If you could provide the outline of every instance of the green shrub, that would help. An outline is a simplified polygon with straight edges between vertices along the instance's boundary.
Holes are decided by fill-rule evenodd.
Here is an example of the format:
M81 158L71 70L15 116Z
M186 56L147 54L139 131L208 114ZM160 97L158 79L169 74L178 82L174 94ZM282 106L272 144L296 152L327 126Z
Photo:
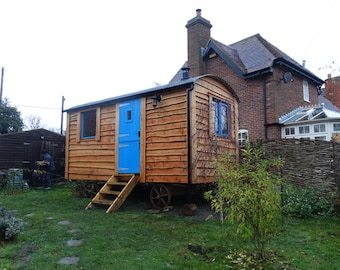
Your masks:
M7 241L15 239L18 234L23 231L24 224L22 220L13 216L5 207L0 207L0 241Z
M253 240L256 250L256 258L262 260L266 258L266 253L265 246L273 236L279 232L282 213L280 208L281 204L279 188L282 181L281 176L275 172L279 171L283 167L283 162L280 158L270 159L266 159L264 149L259 145L251 146L248 142L243 150L242 148L242 162L240 163L233 157L228 154L223 154L217 162L216 173L215 175L217 187L215 191L209 191L205 193L205 198L211 202L211 207L222 216L224 213L224 219L231 223L238 223L236 232L244 238L249 238Z
M320 195L315 188L309 187L297 187L290 185L285 184L283 188L282 196L282 200L283 212L288 215L293 217L304 218L315 216L324 217L329 217L335 214L334 204L335 200L335 192L330 192L326 195Z

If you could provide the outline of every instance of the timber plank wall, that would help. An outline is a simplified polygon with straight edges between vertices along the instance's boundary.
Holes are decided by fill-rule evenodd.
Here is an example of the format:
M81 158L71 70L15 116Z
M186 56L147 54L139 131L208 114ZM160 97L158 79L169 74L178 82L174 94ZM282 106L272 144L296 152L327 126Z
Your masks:
M215 181L214 177L215 173L215 160L223 153L228 153L233 156L238 157L238 133L237 135L238 127L237 115L238 109L238 103L232 94L228 91L220 83L210 79L205 78L196 83L193 100L194 104L192 116L192 122L195 123L192 127L191 137L192 139L192 178L194 183L210 183ZM210 122L212 118L211 113L212 109L210 108L213 97L230 105L231 122L230 125L230 138L215 136L214 131L214 123Z
M187 90L172 91L162 94L162 101L158 108L153 108L150 102L147 102L146 111L146 131L145 172L146 182L179 183L188 183L188 140L190 140L191 161L191 178L192 184L198 184L214 182L215 165L214 161L219 154L226 151L234 156L238 156L237 133L238 128L237 121L237 102L231 93L223 85L216 81L208 78L204 78L196 81L194 89L190 93L190 138L188 138L188 123ZM212 98L216 98L231 105L231 135L229 139L215 136L213 125L209 119L211 119L211 108Z
M186 92L182 90L164 93L162 95L162 101L160 107L153 108L151 103L147 102L146 109L145 148L145 181L150 183L152 182L175 183L187 183L187 119Z
M328 191L337 188L340 190L340 143L335 141L327 141L304 139L281 139L283 140L267 141L260 142L264 145L268 157L281 157L284 162L284 167L282 171L283 175L287 177L287 182L293 185L303 187L313 187L321 191Z
M97 139L80 140L80 124L81 126L80 116L81 112L70 113L68 120L69 131L69 141L65 141L68 145L69 150L66 156L67 161L66 163L65 174L68 179L79 180L107 180L109 176L114 174L116 136L115 135L115 127L116 116L115 105L110 105L97 108L98 113L98 121L97 125L99 132Z

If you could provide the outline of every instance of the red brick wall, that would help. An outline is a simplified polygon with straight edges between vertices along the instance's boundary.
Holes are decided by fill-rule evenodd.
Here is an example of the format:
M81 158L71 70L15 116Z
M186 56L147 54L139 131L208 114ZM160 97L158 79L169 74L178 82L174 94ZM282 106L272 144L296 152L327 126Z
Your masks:
M328 78L325 83L325 97L329 100L338 108L340 108L340 77L337 77L333 78Z
M300 106L307 106L314 105L318 104L318 92L315 86L312 81L308 81L309 87L309 94L310 102L304 101L303 94L303 77L296 73L292 72L292 82L284 83L282 79L284 74L288 70L277 68L275 68L273 75L267 79L267 95L268 117L268 124L277 123L279 117L291 111ZM268 99L272 99L269 102Z
M239 109L239 128L249 130L249 138L251 141L281 138L280 126L278 124L278 118L287 113L300 106L314 105L318 103L318 96L317 91L313 83L309 81L310 98L310 102L305 102L303 98L303 78L296 73L292 72L292 82L284 83L282 79L285 72L289 71L279 66L275 68L273 73L253 79L245 80L241 77L219 56L208 58L203 62L201 55L201 48L205 48L210 38L210 30L211 26L210 22L201 17L200 13L195 18L189 21L187 25L188 33L188 66L190 69L190 75L193 77L205 74L213 74L222 78L231 86L238 96L240 100ZM266 89L266 98L264 101L264 81Z
M206 48L207 44L210 39L210 30L211 26L210 22L199 16L196 16L194 19L190 20L186 26L188 30L187 29L188 47L188 65L190 69L190 76L195 77L201 75L205 73L203 67L203 61L201 55L201 48Z
M221 57L217 57L206 59L204 68L205 72L211 74L221 77L231 86L238 96L240 100L239 109L239 128L249 130L249 139L253 141L266 139L272 139L281 138L281 128L278 124L278 118L300 106L314 105L318 103L318 96L317 91L312 82L309 82L310 98L310 102L305 102L303 98L303 78L294 72L292 77L293 81L285 84L282 79L284 74L287 70L276 68L272 74L269 74L264 77L258 77L254 79L245 80L238 75ZM267 129L265 129L264 86L264 79L266 87L266 103Z

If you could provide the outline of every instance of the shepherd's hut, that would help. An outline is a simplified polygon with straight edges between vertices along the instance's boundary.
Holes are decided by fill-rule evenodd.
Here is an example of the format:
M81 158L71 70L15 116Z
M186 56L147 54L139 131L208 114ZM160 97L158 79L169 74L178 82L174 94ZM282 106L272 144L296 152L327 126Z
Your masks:
M166 206L170 203L172 187L180 185L187 187L185 192L190 192L196 186L214 183L214 161L222 152L227 152L238 158L238 99L229 85L221 78L211 75L205 75L193 78L188 77L187 69L183 71L183 79L176 83L159 86L146 90L72 107L67 110L66 156L65 179L93 182L105 181L104 185L96 194L87 207L91 208L94 204L108 204L107 212L117 211L136 184L148 184L152 186L150 193L150 203L157 208L161 208Z

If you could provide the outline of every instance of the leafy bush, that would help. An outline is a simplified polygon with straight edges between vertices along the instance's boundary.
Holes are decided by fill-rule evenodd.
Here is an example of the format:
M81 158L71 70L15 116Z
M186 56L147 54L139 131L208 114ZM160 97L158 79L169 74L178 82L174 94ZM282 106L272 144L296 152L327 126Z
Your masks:
M242 162L240 163L234 158L228 154L224 154L217 162L216 173L215 175L217 187L215 191L209 191L205 193L205 198L211 201L212 208L221 215L225 214L224 218L229 222L238 224L237 231L242 237L252 239L256 249L258 259L265 259L266 255L265 246L274 235L278 233L280 229L279 225L281 220L282 213L280 208L281 204L279 188L282 181L281 176L276 173L283 166L283 162L280 158L272 159L266 159L264 149L259 145L251 146L248 142L242 152Z
M309 187L297 187L290 185L284 185L282 197L283 212L288 215L293 217L304 218L315 216L325 217L329 217L335 214L334 204L335 198L335 192L331 192L326 195L320 195L315 188Z
M22 220L13 216L5 207L0 207L0 241L7 241L12 240L23 230L24 224Z

